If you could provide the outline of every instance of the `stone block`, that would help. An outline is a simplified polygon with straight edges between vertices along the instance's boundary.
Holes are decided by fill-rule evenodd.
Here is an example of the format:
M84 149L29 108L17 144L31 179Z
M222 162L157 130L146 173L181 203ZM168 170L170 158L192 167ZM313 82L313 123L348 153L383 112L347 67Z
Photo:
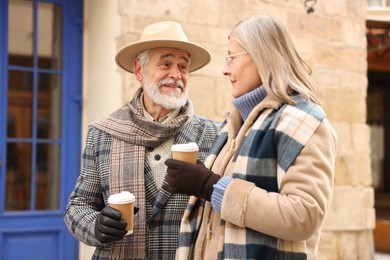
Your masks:
M350 124L334 122L331 122L334 128L337 133L338 140L337 141L337 152L339 156L347 155L355 153L365 153L370 154L370 127L366 124Z
M373 231L371 230L364 230L366 231L358 232L357 237L357 253L358 251L357 259L372 259L374 258L373 254L375 249L374 246L374 242Z
M216 78L215 83L216 83L217 95L215 101L217 105L217 114L222 120L225 116L227 112L231 110L233 106L232 103L233 98L232 95L232 87L227 77L221 76L223 77Z
M332 125L337 133L337 154L340 155L348 154L353 153L352 139L351 134L351 125L346 123L334 122L331 121Z
M360 47L348 46L343 43L339 42L335 42L323 39L323 40L317 42L316 48L314 50L312 54L314 60L316 60L318 64L331 68L335 68L345 70L357 71L361 73L365 73L367 66L366 55L366 50L364 47Z
M340 88L328 88L323 91L322 95L322 99L327 101L323 105L324 109L327 114L328 118L333 122L340 122L352 124L366 124L366 93L354 89Z
M336 160L336 164L335 185L345 185L360 186L358 185L368 186L372 185L371 166L371 161L368 153L354 153L356 154L342 155L338 156Z
M321 8L322 11L328 16L334 16L341 17L344 19L355 19L359 18L364 17L367 1L363 0L345 0L341 1L324 1L318 2L318 8L322 7Z
M330 205L322 230L327 231L353 231L372 230L375 226L374 194L372 187L365 187L361 186L357 187L345 186L335 186L333 196Z
M356 259L373 259L373 242L372 231L368 230L363 231L350 231L334 232L324 231L322 232L318 251L318 260L333 260Z
M227 104L231 103L229 99L225 96L220 94L221 91L219 89L221 85L216 83L216 79L210 77L206 77L198 75L193 75L190 79L189 84L190 88L189 93L190 97L193 102L195 111L199 114L211 119L222 121L223 117L223 111L227 111L227 106L222 106L223 104Z
M340 249L338 251L338 255L340 259L357 259L357 255L358 251L357 244L356 239L357 241L357 234L360 232L340 232L339 235L339 245Z
M316 63L316 66L312 67L312 75L321 91L322 92L331 86L341 86L342 76L346 71L344 70L336 70L332 68L325 66ZM327 100L323 98L323 102L327 102Z
M313 72L312 74L321 92L328 91L333 91L338 92L334 88L341 89L351 89L362 93L366 93L367 89L368 81L367 76L363 73L349 70L345 69L338 69L336 70L323 65L318 65L316 60L316 66L312 68ZM322 102L326 103L327 99L323 98Z
M212 48L216 49L221 46L227 48L228 40L228 35L231 29L230 27L222 26L206 26L203 24L192 23L188 23L183 26L189 40L194 41L196 38L196 43L201 44L208 44L208 49Z
M366 48L366 37L365 30L366 32L366 27L365 23L360 23L358 22L354 19L345 19L342 24L343 28L344 36L344 42L349 45L358 47L362 47Z
M322 231L318 250L318 259L321 260L333 260L337 259L339 239L338 233L334 232Z
M126 33L121 35L116 38L116 46L117 50L118 50L130 43L131 43L135 41L139 40L140 35L137 33Z
M122 102L124 105L127 101L131 100L135 93L138 89L140 87L140 83L135 79L134 75L125 71L121 69L123 74L123 80L125 83L122 88Z
M351 127L351 136L353 151L368 154L370 153L370 127L366 124L352 124Z
M345 71L341 71L338 84L341 88L350 89L361 92L362 93L366 93L368 84L368 79L365 73L349 70L343 70Z
M331 40L336 42L340 41L343 37L342 27L341 25L343 20L338 18L332 17L320 16L304 15L300 12L288 12L287 15L286 20L288 24L288 27L291 33L295 38L299 37L305 39L312 39L313 43L322 41L326 40L327 41Z
M340 245L338 253L340 259L371 259L373 250L372 241L373 243L372 231L366 230L368 231L354 232L342 232L339 234L340 240ZM366 243L370 241L372 243Z

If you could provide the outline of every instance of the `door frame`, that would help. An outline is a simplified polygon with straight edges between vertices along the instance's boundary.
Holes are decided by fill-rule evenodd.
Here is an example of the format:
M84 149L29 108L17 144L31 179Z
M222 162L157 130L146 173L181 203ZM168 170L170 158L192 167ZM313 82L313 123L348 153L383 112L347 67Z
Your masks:
M63 220L63 216L69 196L74 186L75 181L79 174L81 153L82 111L82 61L83 53L82 49L83 43L83 1L77 0L45 0L40 2L59 4L63 6L63 29L62 46L63 50L62 83L62 91L61 158L60 197L58 210L52 210L42 211L32 210L24 212L4 211L6 164L7 153L6 146L7 117L8 69L8 45L8 0L0 0L0 34L5 37L0 37L0 53L2 53L0 60L0 95L5 101L0 102L0 164L0 209L0 221L3 220L3 228L0 224L0 245L4 245L3 253L7 254L7 235L17 236L27 232L38 237L44 234L56 241L53 245L59 259L78 259L78 242L68 231ZM21 228L19 224L28 219L28 226Z

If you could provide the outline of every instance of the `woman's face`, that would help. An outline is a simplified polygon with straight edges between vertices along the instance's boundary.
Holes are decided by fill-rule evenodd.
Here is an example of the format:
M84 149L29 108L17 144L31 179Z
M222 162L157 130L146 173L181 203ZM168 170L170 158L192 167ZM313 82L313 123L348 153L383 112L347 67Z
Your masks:
M223 75L228 76L232 85L233 89L232 97L237 98L251 91L260 86L262 82L254 62L251 57L242 46L241 44L237 42L234 38L230 37L228 45L227 65L223 68Z

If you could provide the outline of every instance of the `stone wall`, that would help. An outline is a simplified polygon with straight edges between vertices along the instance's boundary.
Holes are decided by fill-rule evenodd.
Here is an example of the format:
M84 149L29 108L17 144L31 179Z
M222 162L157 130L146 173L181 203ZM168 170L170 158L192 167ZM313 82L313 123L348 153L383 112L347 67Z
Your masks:
M165 20L173 20L181 23L190 40L206 46L212 52L212 63L190 76L190 95L194 103L196 112L210 118L222 120L225 111L229 109L231 101L231 87L228 79L222 76L222 69L225 64L224 56L227 49L227 35L233 24L240 18L267 12L281 16L290 31L298 50L312 67L314 77L323 93L323 106L338 135L338 154L336 166L335 187L334 194L329 213L323 227L323 234L319 250L319 259L373 259L373 242L372 233L375 223L374 200L370 165L369 128L366 124L366 112L367 72L365 26L366 0L335 0L319 1L314 7L314 13L307 14L302 0L271 1L267 0L216 0L212 1L202 0L168 0L164 1L150 0L141 1L135 0L118 0L118 12L121 18L121 34L116 40L118 49L127 43L137 40L143 28L150 23ZM123 72L123 102L129 99L139 86L131 74Z

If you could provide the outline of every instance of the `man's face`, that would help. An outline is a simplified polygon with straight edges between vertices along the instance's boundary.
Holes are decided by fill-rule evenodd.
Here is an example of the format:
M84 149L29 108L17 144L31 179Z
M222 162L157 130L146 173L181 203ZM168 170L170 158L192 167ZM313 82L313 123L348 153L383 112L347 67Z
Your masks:
M149 52L149 62L145 69L141 73L141 82L145 91L145 98L150 98L155 103L167 109L175 109L183 106L187 103L188 95L186 85L187 85L189 61L190 59L188 53L182 50L171 48L158 48Z

